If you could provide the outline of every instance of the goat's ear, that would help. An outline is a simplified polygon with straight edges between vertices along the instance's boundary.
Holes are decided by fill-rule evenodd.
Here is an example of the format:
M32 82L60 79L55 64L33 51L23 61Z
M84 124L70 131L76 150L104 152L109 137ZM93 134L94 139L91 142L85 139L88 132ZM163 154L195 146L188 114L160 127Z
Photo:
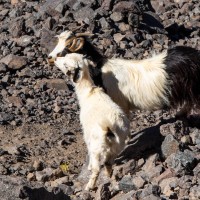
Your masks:
M82 71L80 67L78 67L77 69L76 67L73 77L73 82L77 83L79 79L80 79L82 75Z

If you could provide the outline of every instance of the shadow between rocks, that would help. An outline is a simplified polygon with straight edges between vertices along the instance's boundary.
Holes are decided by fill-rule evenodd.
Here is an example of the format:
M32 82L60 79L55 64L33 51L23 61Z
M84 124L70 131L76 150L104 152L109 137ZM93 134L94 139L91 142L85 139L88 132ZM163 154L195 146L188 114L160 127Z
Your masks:
M173 123L177 120L174 118L170 118L172 119L163 120L158 124L154 126L147 128L133 135L132 135L131 139L128 144L124 151L121 153L120 157L116 159L116 164L120 164L126 161L133 159L138 159L142 157L147 157L155 153L160 153L161 151L161 147L163 139L164 141L164 137L160 132L160 126L164 124L171 123Z
M54 189L54 191L50 192L48 191L44 188L43 187L39 188L32 188L25 186L20 190L19 198L20 197L21 199L36 200L70 200L71 198L67 195L62 192L59 188Z

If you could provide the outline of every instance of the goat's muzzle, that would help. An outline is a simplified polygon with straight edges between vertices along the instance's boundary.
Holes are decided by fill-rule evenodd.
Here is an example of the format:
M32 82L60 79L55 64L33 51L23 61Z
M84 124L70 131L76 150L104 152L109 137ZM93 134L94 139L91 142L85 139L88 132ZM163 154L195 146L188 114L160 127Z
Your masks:
M51 65L53 65L55 60L56 59L51 56L50 55L47 59L48 63Z

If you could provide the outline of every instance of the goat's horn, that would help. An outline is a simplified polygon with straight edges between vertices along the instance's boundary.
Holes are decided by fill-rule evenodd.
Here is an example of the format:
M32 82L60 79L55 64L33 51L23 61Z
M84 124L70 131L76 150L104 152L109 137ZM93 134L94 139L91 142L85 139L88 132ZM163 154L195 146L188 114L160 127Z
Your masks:
M95 34L89 33L76 33L75 35L76 37L89 36L93 36Z
M69 39L65 42L65 46L71 45L71 44L75 38L76 37L73 37Z
M76 49L77 42L77 38L74 38L70 47L67 48L72 52L74 52L74 49Z
M73 41L72 45L68 48L71 52L75 52L82 48L84 44L85 41L84 38L80 37L81 38L75 38ZM79 43L78 45L78 41L79 39Z

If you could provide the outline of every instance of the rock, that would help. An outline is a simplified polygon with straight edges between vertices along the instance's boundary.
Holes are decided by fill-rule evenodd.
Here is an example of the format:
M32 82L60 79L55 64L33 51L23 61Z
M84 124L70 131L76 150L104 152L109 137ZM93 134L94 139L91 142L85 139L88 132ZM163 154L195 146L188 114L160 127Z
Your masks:
M3 63L7 65L9 69L16 70L20 69L26 65L27 63L27 59L25 57L21 56L13 55L14 54L10 54L0 60L0 63Z
M15 40L19 46L26 47L28 46L32 43L33 37L34 36L25 35L21 36L20 38L18 38Z
M81 8L81 9L74 13L74 18L76 21L81 23L82 22L88 23L86 24L92 23L93 19L94 21L95 16L95 12L90 8L86 6L86 7Z
M14 119L14 115L10 113L8 113L0 112L0 124L4 124L9 122L13 120Z
M36 179L35 174L33 173L29 173L27 176L27 180L30 181L35 181Z
M26 69L21 70L21 72L19 72L19 76L24 77L30 77L35 78L36 76L36 75L33 70L28 67L24 68Z
M165 33L164 27L161 21L161 20L158 15L153 12L149 11L144 13L143 14L143 22L149 30L154 32L161 33Z
M142 169L146 172L148 172L152 170L152 167L153 169L156 165L156 161L159 159L159 155L157 154L153 154L155 155L152 155L147 159L145 164L143 165Z
M19 3L19 0L11 0L11 4L14 5Z
M170 177L172 178L163 179L160 183L159 185L161 188L162 193L166 196L169 197L174 193L173 190L173 188L177 187L178 183L178 178L176 177ZM174 186L172 189L171 185L175 185Z
M15 106L19 108L22 107L23 104L21 98L19 97L13 96L9 96L8 98L7 96L7 101Z
M186 135L181 138L181 142L185 144L190 144L191 143L191 139L189 135Z
M131 160L127 162L123 165L123 175L127 175L128 173L133 174L136 166L136 164L135 160Z
M136 28L138 28L140 24L139 15L138 14L130 13L129 12L128 19L128 24L133 27Z
M200 133L198 129L195 129L191 134L190 132L190 136L192 140L193 144L198 145L199 145L200 148Z
M132 180L132 177L129 175L125 175L119 182L119 190L121 190L126 193L132 190L136 190L137 189L134 184Z
M179 148L179 144L177 140L175 139L173 135L170 134L166 136L161 146L161 148L162 154L165 159L173 153L174 153L178 152Z
M2 78L1 82L5 85L9 85L8 84L10 80L10 75L6 75Z
M171 154L166 160L167 166L171 168L175 171L176 175L183 175L191 172L196 165L196 159L194 155L191 151L187 150L183 151L185 152L181 152L179 151L176 153Z
M102 29L106 29L110 28L110 26L106 19L107 18L102 17L99 21L101 25Z
M137 190L143 188L143 187L145 183L145 181L142 177L138 176L134 176L132 180L132 181L135 186Z
M62 184L65 183L67 183L69 181L69 177L65 176L63 177L62 177L53 181L50 182L51 187L57 187Z
M4 63L0 63L0 74L2 72L6 72L7 71L6 66Z
M122 13L129 12L129 11L137 13L138 12L138 8L136 4L134 2L130 1L121 1L114 5L113 10L115 12L120 12Z
M136 193L137 198L142 199L147 198L148 200L149 196L150 196L154 198L154 196L157 197L159 197L161 192L161 188L159 186L155 185L147 184L149 185L146 185L144 189L143 188L142 192Z
M45 168L44 170L40 171L36 171L35 176L36 176L36 180L39 181L45 182L49 180L50 180L50 179L53 175L53 170L50 168Z
M151 179L151 182L153 178L160 176L160 175L163 171L163 166L161 165L159 165L154 167L150 170L146 172L148 173L146 173L150 181Z
M193 186L190 190L190 191L189 195L190 199L200 199L200 186L199 185L197 186Z
M50 53L52 51L57 44L57 41L55 37L54 38L55 34L51 31L46 29L42 29L41 32L41 36L40 43L41 47L45 48L47 50L43 52L47 54Z
M130 30L130 28L129 24L127 24L123 22L122 21L119 25L119 29L123 32L127 32L126 31Z
M158 176L154 178L153 182L157 184L159 184L162 180L173 177L174 175L174 171L173 173L172 169L166 169L163 173Z
M59 90L68 90L68 87L66 83L63 79L41 79L43 80L39 80L37 81L37 85L38 89L41 85L46 85L47 87L47 88Z
M12 36L15 37L20 37L23 33L25 25L25 21L24 18L19 18L18 20L14 20L9 27L9 31Z
M125 35L122 35L121 33L117 33L113 35L115 42L118 43L124 38L125 38Z
M118 12L113 12L110 16L110 17L114 22L118 22L122 21L123 17L122 13Z
M110 11L113 5L113 0L103 0L101 7L103 10Z
M43 170L43 166L44 168L43 163L43 162L39 160L35 160L33 164L33 166L34 170L39 171Z

